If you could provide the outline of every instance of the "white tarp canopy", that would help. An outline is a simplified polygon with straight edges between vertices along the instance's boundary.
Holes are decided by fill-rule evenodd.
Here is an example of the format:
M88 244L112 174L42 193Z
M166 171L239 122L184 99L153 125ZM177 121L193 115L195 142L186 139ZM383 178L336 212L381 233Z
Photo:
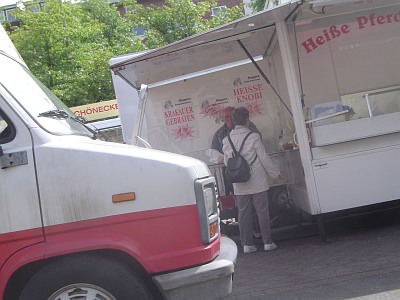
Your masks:
M142 83L148 85L185 76L196 76L196 72L207 70L211 72L218 67L227 68L231 64L240 62L249 58L238 44L237 40L241 41L252 57L264 56L268 54L269 46L273 43L275 36L275 23L280 22L287 22L317 19L328 16L359 10L370 10L378 6L382 6L382 0L367 1L315 0L313 1L293 1L284 5L243 18L208 31L182 40L154 50L149 51L141 55L111 64L110 68L125 80L138 89ZM385 0L385 5L397 4L398 0ZM172 62L176 68L169 67Z
M142 84L150 84L198 72L207 69L211 69L223 65L247 59L246 55L237 43L236 39L240 39L253 57L262 56L267 48L274 34L274 28L275 20L280 20L289 15L292 10L296 8L296 4L288 4L268 12L264 12L226 24L214 29L148 52L137 57L113 64L109 67L115 72L137 88ZM178 64L180 68L170 68L170 63ZM226 53L228 55L220 55Z

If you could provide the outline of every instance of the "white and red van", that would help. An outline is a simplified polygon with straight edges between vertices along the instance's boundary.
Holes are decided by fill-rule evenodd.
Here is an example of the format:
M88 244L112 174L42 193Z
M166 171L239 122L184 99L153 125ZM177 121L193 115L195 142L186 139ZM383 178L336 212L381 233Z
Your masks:
M12 47L2 27L0 33L0 251L0 298L4 300L25 299L109 299L216 299L228 294L232 288L232 276L237 253L236 243L220 235L215 181L206 165L199 160L166 152L101 141L58 99L31 74Z

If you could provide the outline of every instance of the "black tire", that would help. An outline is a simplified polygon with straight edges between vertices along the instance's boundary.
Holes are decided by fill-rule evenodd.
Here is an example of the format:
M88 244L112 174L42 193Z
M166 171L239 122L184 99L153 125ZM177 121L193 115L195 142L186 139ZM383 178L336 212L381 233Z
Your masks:
M272 190L272 197L271 202L278 207L282 207L289 208L291 207L290 201L288 193L286 186L277 186L279 187L274 187Z
M271 226L274 228L278 228L283 226L294 225L299 223L301 219L298 209L295 207L294 202L290 198L286 186L278 186L271 189L270 198L270 210Z
M98 300L102 299L113 300L153 299L151 292L140 277L130 268L104 256L90 255L75 255L70 257L66 257L49 264L44 267L31 278L22 290L19 300L46 300L69 299L59 297L62 293L65 298L67 291L80 295L79 299L86 300ZM71 295L71 299L78 299Z

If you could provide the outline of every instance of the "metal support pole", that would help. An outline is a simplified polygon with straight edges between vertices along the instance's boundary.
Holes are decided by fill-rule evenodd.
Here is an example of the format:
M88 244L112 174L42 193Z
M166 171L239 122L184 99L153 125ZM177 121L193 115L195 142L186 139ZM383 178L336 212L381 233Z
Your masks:
M297 136L302 166L304 171L305 183L309 203L306 206L310 207L312 215L320 214L321 210L318 198L312 163L312 157L307 134L303 113L303 109L301 101L301 93L296 76L297 75L289 40L287 28L287 24L284 22L276 23L277 36L282 57L283 65L287 83L291 107L293 111L293 119Z
M132 144L138 146L139 142L140 141L144 140L140 138L140 134L141 134L144 116L144 113L146 104L147 96L147 92L148 88L147 85L142 84L139 93L139 95L138 114L134 124L132 140ZM145 146L149 148L150 144Z
M328 243L326 237L325 227L324 224L323 216L324 215L320 214L316 216L317 225L320 238L321 242L322 243L324 244Z
M262 70L257 63L253 58L241 41L238 39L237 41L241 47L258 71L267 83L272 89L280 101L291 115L293 115L291 111L287 105L285 103L274 87L272 85L270 81Z

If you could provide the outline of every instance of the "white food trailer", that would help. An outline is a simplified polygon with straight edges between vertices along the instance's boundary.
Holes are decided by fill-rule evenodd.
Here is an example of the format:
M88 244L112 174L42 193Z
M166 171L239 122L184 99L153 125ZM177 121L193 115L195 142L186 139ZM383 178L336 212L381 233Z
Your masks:
M271 185L286 184L291 199L298 209L316 218L320 226L324 214L400 199L400 33L400 5L398 0L336 1L312 0L291 2L268 11L264 11L152 51L113 58L110 62L125 142L138 144L145 140L154 148L180 153L200 159L214 167L205 153L210 147L213 134L221 125L221 110L227 106L245 106L250 110L251 118L261 133L268 152L279 160L289 176L286 182L276 182ZM322 238L324 234L323 225L319 227Z

